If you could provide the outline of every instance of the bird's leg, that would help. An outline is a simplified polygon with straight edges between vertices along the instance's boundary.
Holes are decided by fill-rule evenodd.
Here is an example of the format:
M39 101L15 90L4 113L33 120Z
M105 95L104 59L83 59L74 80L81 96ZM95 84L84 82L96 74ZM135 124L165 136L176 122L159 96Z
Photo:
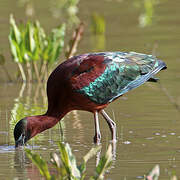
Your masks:
M108 124L109 127L111 131L112 139L115 143L116 141L116 125L114 121L110 118L104 110L101 110L100 112Z
M98 112L96 111L95 110L94 115L95 129L94 143L99 144L101 139L101 135L99 125Z

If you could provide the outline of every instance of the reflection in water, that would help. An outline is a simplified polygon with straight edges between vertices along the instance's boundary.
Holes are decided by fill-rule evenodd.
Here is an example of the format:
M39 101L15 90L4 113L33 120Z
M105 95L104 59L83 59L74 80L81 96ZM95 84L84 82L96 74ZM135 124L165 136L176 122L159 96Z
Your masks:
M14 161L14 167L16 171L17 177L21 179L22 177L24 180L25 176L26 178L30 178L32 180L39 180L40 176L39 170L37 169L35 165L34 166L27 156L25 150L24 152L24 148L21 149L19 149L15 150Z
M15 148L14 146L5 145L1 145L3 146L0 146L0 153L8 153L6 152L10 153L8 152L14 152Z
M161 89L168 98L171 104L174 106L176 110L180 113L180 104L178 102L178 98L176 101L174 98L169 92L167 89L168 88L165 88L160 82L160 87Z
M72 123L73 128L79 130L79 132L78 141L83 142L84 142L85 132L84 131L84 127L82 121L82 120L79 115L78 113L79 112L75 110L71 112L73 116L73 125ZM74 140L76 143L77 139L77 136L74 136L72 137L76 139Z
M14 167L18 173L18 174L22 174L24 173L26 168L26 164L30 163L30 161L26 155L26 154L23 148L21 149L17 149L15 150L14 163Z
M45 89L43 84L34 84L35 90L32 89L32 84L30 83L22 83L21 89L20 89L18 97L14 99L14 106L11 111L10 124L11 135L12 133L13 135L13 130L16 123L21 119L27 116L42 114L46 111L46 109L45 107L47 103L45 92ZM42 97L43 107L39 106L37 102L39 99L39 97ZM38 94L41 93L41 95ZM30 98L33 97L35 98ZM25 93L26 91L26 95ZM12 136L11 137L12 139Z
M106 47L105 46L106 42L105 35L103 34L99 35L92 35L91 39L92 49L92 50L96 52L100 51L104 51Z
M106 24L105 20L103 16L96 13L93 13L91 17L91 31L92 33L91 38L92 50L97 52L100 51L104 51L106 42L105 34L106 28Z
M179 168L180 166L180 128L179 113L173 104L180 106L179 81L180 76L179 71L180 64L179 57L179 31L180 25L178 21L180 17L179 10L179 0L169 1L156 1L164 5L154 6L153 15L158 21L154 27L154 17L152 20L152 25L147 28L140 28L137 26L139 14L145 13L144 5L142 0L138 9L133 9L133 5L131 0L118 0L121 4L114 0L104 0L105 3L98 4L98 2L82 1L80 14L84 19L89 18L94 10L99 11L105 15L108 30L107 45L108 50L117 50L147 52L147 48L143 44L152 44L158 41L158 50L155 44L152 52L166 61L168 65L167 71L160 78L163 85L168 93L166 97L157 84L148 84L127 95L128 101L119 101L112 104L109 108L113 109L116 113L118 137L116 163L116 168L110 170L110 178L114 180L123 179L133 179L144 174L156 164L160 162L162 179L169 179L169 174L176 173L179 178L180 174ZM0 84L0 98L1 102L0 113L0 145L0 163L0 180L5 176L9 179L18 176L22 179L27 179L28 173L33 175L32 164L25 164L25 175L17 175L12 165L15 158L11 148L7 148L7 144L14 143L12 131L8 131L10 110L13 107L16 113L24 117L24 113L33 115L38 111L42 113L42 108L45 112L44 106L40 107L43 101L40 97L40 91L35 97L36 88L33 86L29 104L26 106L27 86L23 85L25 89L23 94L23 87L18 100L13 100L17 96L19 84ZM69 127L66 126L67 130L66 137L71 145L76 148L77 159L80 159L91 146L92 140L89 136L92 131L91 123L83 119L83 113L78 111L78 115L80 115L80 121L74 126L82 129L83 133L76 132L76 135L71 133L73 123L69 123ZM48 157L51 150L56 151L57 145L53 144L49 144L49 137L53 142L57 140L60 133L56 127L38 137L40 146L39 150L43 155ZM49 1L37 1L36 4L39 11L38 17L43 20L48 28L52 25L57 24L57 20L52 19L51 23L47 22L47 8ZM91 36L87 33L82 41L83 46L79 47L81 52L88 52L92 50L92 46L89 45L91 41ZM2 17L7 16L3 13L10 11L17 12L16 6L12 6L12 1L6 0L6 6L1 6L1 13ZM1 37L2 42L6 42L9 26L3 26L8 24L4 18L2 25L2 31ZM24 8L15 15L21 16L22 21L24 16ZM83 136L85 144L76 141L79 136ZM90 171L93 170L95 164L94 160L90 164ZM5 45L7 43L1 43L7 53L9 47ZM102 128L102 133L107 134L107 128ZM68 124L68 120L66 115L64 122ZM172 104L168 97L173 98ZM16 166L22 167L17 161ZM92 45L96 46L97 39ZM108 141L104 140L103 147ZM27 106L32 108L29 112ZM7 66L11 69L11 66ZM74 135L76 139L73 139Z
M42 114L45 111L43 107L38 107L38 103L37 102L39 99L39 97L42 97L43 105L45 106L47 103L46 95L45 90L44 84L40 83L36 84L34 84L35 90L32 90L32 83L22 83L21 89L20 89L18 97L14 99L14 106L12 110L11 111L11 120L10 124L14 126L19 120L28 115ZM33 108L32 104L36 105ZM28 94L24 95L24 93L25 92ZM25 103L24 100L24 96L25 98ZM34 97L33 99L30 97ZM28 88L27 89L27 90L24 89ZM40 94L41 92L41 96Z
M112 142L112 150L113 160L116 160L116 152L117 142Z
M29 178L35 180L40 178L40 174L38 169L31 161L28 157L23 147L20 148L14 150L14 159L13 166L16 171L16 177L20 178ZM111 162L115 163L114 159L112 159L112 155L113 157L117 156L115 154L111 154L112 152L112 146L108 145L108 147L106 150L105 154L101 154L101 151L97 151L97 149L101 149L98 145L96 146L91 148L89 152L84 156L84 154L80 159L84 159L83 163L87 164L90 163L86 161L88 161L95 156L96 156L96 162L93 166L94 171L97 166L98 166L100 170L104 171L104 169L107 169L107 164ZM67 163L67 167L69 168L69 165L72 165L71 168L77 168L77 166L80 162L77 165L75 161L76 158L71 151L71 149L69 146L65 146L67 147L60 150L61 149L59 149L62 154L60 157L57 153L57 157L62 158L61 156L65 157L66 157L65 163L64 165L58 167L63 169L63 167ZM49 174L53 174L57 173L57 175L58 175L56 167L51 164L48 163L48 171L51 173ZM52 163L52 158L53 156L48 153L48 162L50 157ZM36 160L36 166L37 164L41 165L40 161ZM43 161L47 162L45 158L40 155L41 156ZM108 169L112 167L112 165L110 166L108 165ZM102 172L96 173L102 175ZM67 158L68 159L68 163L66 162ZM59 172L62 173L61 169ZM41 149L37 148L39 149L38 151ZM104 156L104 158L101 157ZM32 147L27 147L30 148ZM62 162L64 161L63 159Z
M34 99L34 104L37 104L39 97L42 97L43 103L45 106L47 103L46 95L45 88L45 84L41 83L37 83L39 84L36 84L35 88L36 86L36 88L34 96L34 97L33 101ZM29 97L33 97L32 95Z

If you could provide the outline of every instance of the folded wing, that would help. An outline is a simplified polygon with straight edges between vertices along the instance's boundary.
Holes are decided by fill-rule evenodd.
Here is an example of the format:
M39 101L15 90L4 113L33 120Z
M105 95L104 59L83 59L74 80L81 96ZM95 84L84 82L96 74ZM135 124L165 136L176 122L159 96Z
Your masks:
M166 64L162 61L151 55L142 54L133 52L126 53L120 52L106 52L102 53L97 53L91 54L84 60L80 64L76 71L77 71L72 79L73 89L77 92L87 97L94 102L100 104L106 104L112 101L130 90L135 88L139 86L149 80L154 78L153 76L162 69L166 68ZM78 71L78 68L84 70L82 71ZM79 86L79 84L79 78L81 82Z

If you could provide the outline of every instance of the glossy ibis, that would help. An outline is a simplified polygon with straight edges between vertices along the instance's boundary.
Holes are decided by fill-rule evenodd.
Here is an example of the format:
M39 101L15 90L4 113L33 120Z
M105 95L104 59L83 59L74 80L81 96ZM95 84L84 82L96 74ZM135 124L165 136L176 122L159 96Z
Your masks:
M94 142L100 142L101 137L98 118L99 113L104 117L111 131L112 140L116 142L116 125L106 113L104 109L107 105L130 90L135 88L148 81L157 81L154 75L161 70L166 68L166 64L162 61L153 56L134 52L102 52L98 53L92 53L75 56L65 61L54 70L49 77L47 84L48 108L47 112L42 115L26 117L20 120L16 125L14 130L15 146L23 145L30 139L39 133L54 126L58 122L69 112L73 110L83 110L91 112L94 114L95 130Z

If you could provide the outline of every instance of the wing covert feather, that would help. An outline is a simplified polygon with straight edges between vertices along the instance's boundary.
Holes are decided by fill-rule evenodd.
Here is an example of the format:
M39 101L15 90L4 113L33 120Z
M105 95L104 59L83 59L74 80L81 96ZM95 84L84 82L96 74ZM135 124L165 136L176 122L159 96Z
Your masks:
M83 76L82 73L76 74L76 79L81 77L81 86L77 86L78 82L77 79L74 82L74 89L75 91L84 95L94 102L100 104L105 104L110 102L132 89L136 88L145 82L149 79L160 70L165 67L165 63L161 61L156 59L154 56L132 52L128 53L118 52L106 52L102 53L95 53L90 55L89 60L90 58L89 64L90 63L88 67L89 71L83 71ZM86 64L86 60L84 60L83 63Z

